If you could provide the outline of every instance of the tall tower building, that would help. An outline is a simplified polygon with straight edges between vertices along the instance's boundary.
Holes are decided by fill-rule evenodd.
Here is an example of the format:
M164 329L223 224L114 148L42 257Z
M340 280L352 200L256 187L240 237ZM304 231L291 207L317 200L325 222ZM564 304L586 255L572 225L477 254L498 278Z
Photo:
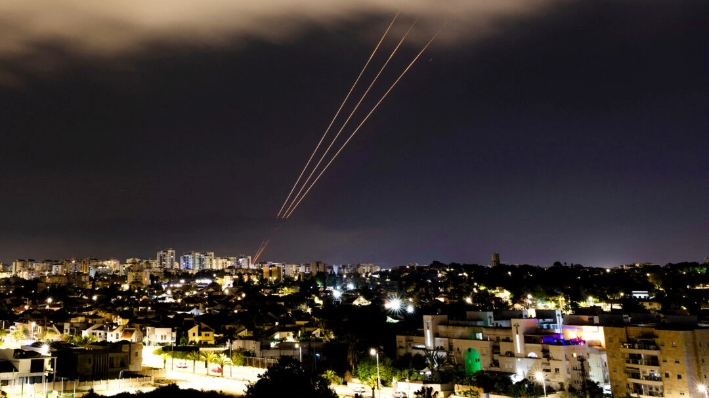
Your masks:
M157 268L170 269L174 268L175 260L175 250L171 248L157 252Z
M499 253L493 253L492 256L492 266L496 266L500 265L500 257Z
M199 271L207 269L212 269L214 265L215 261L214 254L213 252L187 252L182 255L180 259L180 268L192 270Z

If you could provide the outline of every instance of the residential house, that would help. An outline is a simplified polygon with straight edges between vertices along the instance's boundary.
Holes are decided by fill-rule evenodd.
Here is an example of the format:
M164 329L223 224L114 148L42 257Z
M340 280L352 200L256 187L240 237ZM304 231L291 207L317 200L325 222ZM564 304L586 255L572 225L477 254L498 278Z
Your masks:
M193 327L189 329L187 334L189 343L194 344L215 344L215 330L207 325L203 323L196 323Z

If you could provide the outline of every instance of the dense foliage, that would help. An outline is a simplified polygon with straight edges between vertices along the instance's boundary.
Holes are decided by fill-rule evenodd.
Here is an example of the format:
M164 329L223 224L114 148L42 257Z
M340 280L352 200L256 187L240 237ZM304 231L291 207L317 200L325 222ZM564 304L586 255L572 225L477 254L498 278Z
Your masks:
M218 391L212 391L189 389L181 389L175 384L172 384L160 387L152 391L146 392L139 392L135 394L123 392L113 395L116 398L134 398L139 395L142 398L162 398L166 397L175 398L232 398L232 396ZM86 398L105 398L105 396L97 394L92 390L82 397Z
M330 387L330 381L321 375L314 374L304 369L299 361L288 357L282 357L277 364L269 368L260 378L257 382L248 386L245 396L247 398L295 397L324 398L337 398L337 394Z

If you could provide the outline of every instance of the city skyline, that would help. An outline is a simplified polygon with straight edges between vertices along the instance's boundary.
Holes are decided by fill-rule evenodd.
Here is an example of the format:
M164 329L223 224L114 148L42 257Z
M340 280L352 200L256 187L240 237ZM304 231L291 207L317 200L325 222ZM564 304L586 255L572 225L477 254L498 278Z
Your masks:
M216 0L187 11L132 8L132 2L93 5L80 12L69 3L40 2L52 12L40 13L22 4L9 5L0 22L10 38L0 49L0 106L3 110L3 170L0 176L0 262L9 263L18 258L151 258L167 246L253 256L279 222L274 217L312 150L388 24L401 11L377 58L377 68L417 16L419 20L384 76L376 98L446 21L443 31L369 119L267 247L260 260L280 262L372 263L386 267L431 261L489 264L491 253L500 252L502 262L548 265L558 261L605 268L629 263L699 261L709 256L709 183L704 151L709 124L708 27L698 18L709 10L703 1L649 1L641 8L631 1L562 3L557 1L480 3L453 0L446 8L427 2L367 2L349 7L317 1L304 1L296 13L290 0L244 9Z

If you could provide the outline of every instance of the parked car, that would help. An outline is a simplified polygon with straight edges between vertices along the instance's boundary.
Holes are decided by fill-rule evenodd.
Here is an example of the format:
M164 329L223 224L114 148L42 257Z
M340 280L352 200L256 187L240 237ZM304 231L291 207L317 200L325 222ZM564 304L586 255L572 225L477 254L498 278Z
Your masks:
M220 368L216 367L218 368L213 368L209 371L216 373L220 373L222 372L221 368Z
M178 363L176 367L180 369L186 369L188 367L186 363Z
M401 391L397 391L392 394L392 397L395 398L407 398L407 394L405 392Z
M366 393L366 389L362 386L356 386L352 388L352 389L354 393L361 394Z

